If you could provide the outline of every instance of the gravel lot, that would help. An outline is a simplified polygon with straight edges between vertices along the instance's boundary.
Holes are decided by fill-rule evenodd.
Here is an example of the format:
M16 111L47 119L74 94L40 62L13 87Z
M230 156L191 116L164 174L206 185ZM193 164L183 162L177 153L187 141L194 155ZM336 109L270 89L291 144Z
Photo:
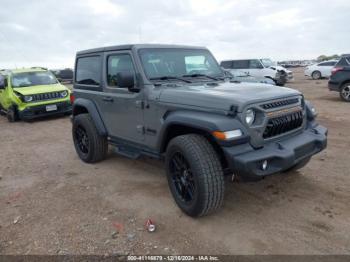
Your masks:
M162 163L148 158L132 160L111 153L106 161L92 165L86 164L79 160L72 143L70 117L48 119L31 122L8 123L5 117L0 118L0 254L181 254L350 254L350 157L350 131L349 104L341 101L337 93L330 93L327 88L327 80L314 81L304 77L301 69L295 69L295 82L287 85L301 91L314 103L319 113L319 122L329 128L329 144L327 150L315 156L308 166L299 171L271 177L257 183L232 183L227 180L224 207L213 215L197 219L186 217L176 206L169 192ZM144 223L149 217L158 225L155 233L149 233L144 230Z

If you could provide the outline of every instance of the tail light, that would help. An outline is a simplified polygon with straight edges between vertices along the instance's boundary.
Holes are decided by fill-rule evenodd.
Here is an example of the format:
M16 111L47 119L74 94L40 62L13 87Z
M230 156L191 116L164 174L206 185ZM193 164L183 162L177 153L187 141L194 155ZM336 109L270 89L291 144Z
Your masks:
M70 100L71 104L73 104L75 99L74 95L72 92L70 95Z
M343 67L334 67L331 72L332 75L336 74L335 73L344 69Z

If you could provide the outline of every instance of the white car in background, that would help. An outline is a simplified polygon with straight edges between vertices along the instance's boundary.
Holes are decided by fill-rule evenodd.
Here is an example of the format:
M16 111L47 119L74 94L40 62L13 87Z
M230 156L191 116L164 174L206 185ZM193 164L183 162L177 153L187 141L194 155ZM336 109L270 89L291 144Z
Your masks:
M261 78L262 77L271 79L278 85L282 86L288 81L293 80L293 72L283 67L279 66L274 62L270 59L241 59L237 60L226 60L222 61L220 65L225 69L229 71L230 73L235 74L235 72L240 71L245 73L250 76Z
M293 72L280 65L278 65L278 63L268 58L262 58L264 59L260 59L260 62L267 68L275 69L282 72L286 74L287 81L291 81L294 80Z
M319 62L321 63L311 65L306 67L304 72L305 76L307 76L311 77L316 80L317 79L325 78L329 78L331 74L331 71L338 61L339 60L328 60L330 61Z

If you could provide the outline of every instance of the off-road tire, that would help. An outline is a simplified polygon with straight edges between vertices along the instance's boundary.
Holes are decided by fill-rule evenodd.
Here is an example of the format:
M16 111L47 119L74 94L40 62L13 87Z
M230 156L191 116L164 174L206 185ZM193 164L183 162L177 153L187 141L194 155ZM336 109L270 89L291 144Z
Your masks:
M343 84L340 90L340 97L343 101L350 102L350 82L348 82Z
M311 159L311 157L309 157L301 161L295 165L284 171L282 172L289 172L296 171L302 168L308 164Z
M6 116L7 115L6 111L2 106L0 103L0 115Z
M80 158L82 160L87 163L93 163L104 160L106 158L108 150L108 146L107 137L99 135L95 125L90 115L88 114L79 114L73 118L72 132L73 140L76 151ZM79 145L77 133L78 128L83 130L86 132L88 149L87 152L83 152Z
M12 106L8 108L7 111L6 115L9 122L15 122L19 120L18 115L17 109L13 106Z
M171 192L177 204L183 212L192 217L204 216L218 209L222 204L224 197L224 174L218 155L212 146L205 137L195 134L189 134L176 137L172 139L167 147L165 160L168 182ZM171 164L174 154L179 153L179 151L188 162L192 174L195 187L194 199L189 203L184 202L177 191L171 170Z
M315 80L321 79L322 77L321 72L316 70L317 71L312 72L311 77Z

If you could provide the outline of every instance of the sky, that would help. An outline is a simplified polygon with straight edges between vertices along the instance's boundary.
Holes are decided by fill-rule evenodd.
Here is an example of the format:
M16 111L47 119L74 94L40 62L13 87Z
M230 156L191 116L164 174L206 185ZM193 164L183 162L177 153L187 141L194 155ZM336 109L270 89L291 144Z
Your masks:
M31 66L42 66L54 69L58 68L73 67L76 51L97 47L124 44L145 43L180 44L202 46L209 48L218 60L245 58L271 58L277 61L291 59L313 59L322 54L328 55L350 53L350 0L280 0L192 0L164 1L146 0L142 1L130 0L44 0L1 0L0 19L0 68L17 68Z

